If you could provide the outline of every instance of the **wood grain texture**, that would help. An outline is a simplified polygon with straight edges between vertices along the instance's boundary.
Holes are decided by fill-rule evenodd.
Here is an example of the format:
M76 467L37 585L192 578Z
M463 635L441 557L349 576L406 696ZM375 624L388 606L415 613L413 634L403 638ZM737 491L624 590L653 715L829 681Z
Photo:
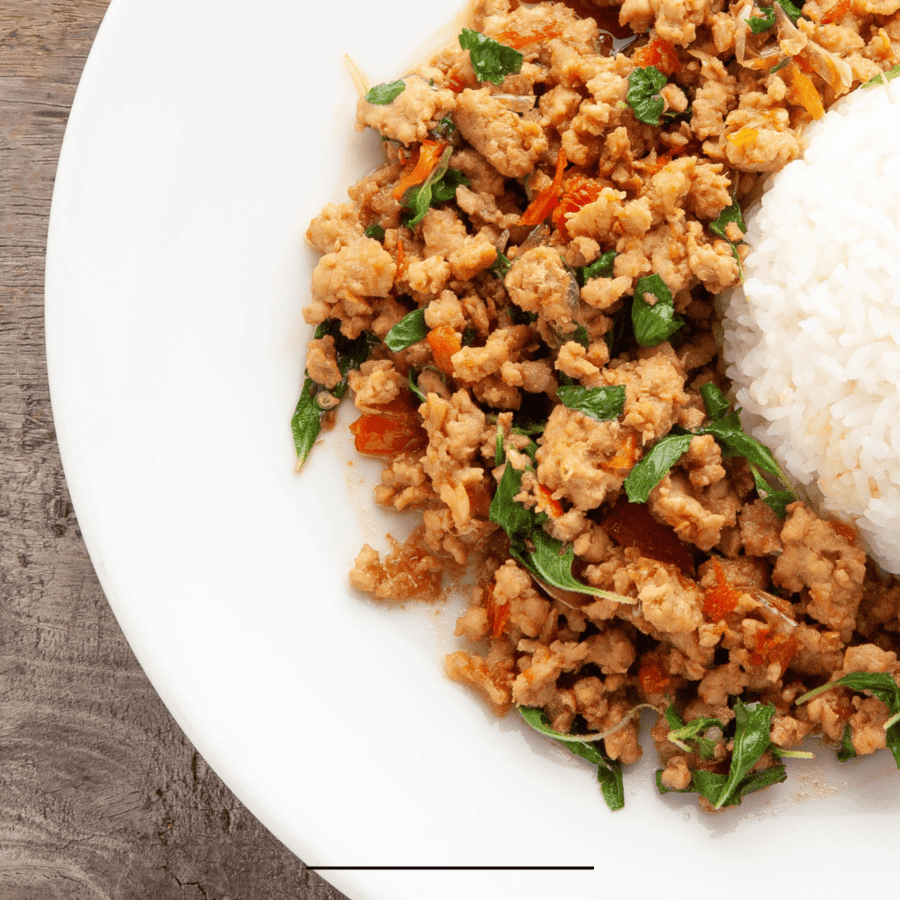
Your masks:
M43 323L43 271L52 186L68 113L85 59L107 5L106 0L6 0L0 10L0 900L162 900L192 898L211 900L339 900L343 896L306 868L243 807L202 760L169 715L139 667L115 621L88 558L69 499L54 434L46 371Z

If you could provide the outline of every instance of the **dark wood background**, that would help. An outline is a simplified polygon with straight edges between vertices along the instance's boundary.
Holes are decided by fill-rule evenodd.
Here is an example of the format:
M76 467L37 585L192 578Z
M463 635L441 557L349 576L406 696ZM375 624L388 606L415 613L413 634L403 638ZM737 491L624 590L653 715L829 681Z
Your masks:
M106 0L0 0L0 900L288 900L339 900L343 897L278 842L236 799L198 755L161 703L123 638L91 566L68 495L55 438L45 364L43 320L44 255L53 182L67 118L81 70L107 4Z

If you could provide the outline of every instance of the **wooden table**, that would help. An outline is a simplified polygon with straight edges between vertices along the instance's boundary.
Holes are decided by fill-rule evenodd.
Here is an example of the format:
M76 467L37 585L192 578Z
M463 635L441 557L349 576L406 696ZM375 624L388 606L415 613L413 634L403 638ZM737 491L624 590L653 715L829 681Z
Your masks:
M104 0L4 0L0 9L0 899L5 900L201 900L338 900L342 897L267 832L209 769L168 714L122 637L89 561L67 491L54 432L45 361L43 322L44 255L52 189L62 139L75 89L89 49L108 2Z

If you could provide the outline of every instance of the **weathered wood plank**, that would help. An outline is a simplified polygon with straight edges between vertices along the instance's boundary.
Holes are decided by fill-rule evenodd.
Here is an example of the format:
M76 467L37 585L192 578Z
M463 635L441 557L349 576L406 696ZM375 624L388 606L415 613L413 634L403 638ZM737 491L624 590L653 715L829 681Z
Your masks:
M46 371L43 323L43 268L51 194L61 142L78 78L107 4L105 0L8 0L0 12L0 455L0 896L5 900L140 900L151 898L338 900L342 896L306 868L255 820L206 765L169 716L123 638L92 569L68 495L55 440Z

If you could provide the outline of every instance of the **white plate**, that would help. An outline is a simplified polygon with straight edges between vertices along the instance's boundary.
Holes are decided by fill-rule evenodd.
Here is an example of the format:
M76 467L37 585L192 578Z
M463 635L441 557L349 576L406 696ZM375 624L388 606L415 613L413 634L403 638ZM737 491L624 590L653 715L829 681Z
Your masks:
M378 139L353 131L355 90L342 59L348 52L375 83L393 79L456 29L442 29L459 11L457 0L385 0L336 6L285 0L113 0L83 75L62 153L51 221L46 285L48 351L55 421L79 521L110 603L146 672L189 738L245 804L311 866L593 866L578 871L328 871L325 876L354 900L544 897L552 889L593 897L614 884L655 895L662 886L748 896L778 884L778 893L852 880L854 892L891 884L900 779L888 754L841 768L827 761L789 762L789 781L713 818L699 814L690 801L655 796L652 755L626 775L627 808L615 815L606 811L589 768L509 718L500 722L442 674L441 657L451 644L455 610L381 608L349 591L345 575L360 545L389 528L370 508L371 467L350 462L346 429L330 433L301 477L295 477L288 424L300 383L307 329L299 316L315 255L300 240L311 217L377 160Z

